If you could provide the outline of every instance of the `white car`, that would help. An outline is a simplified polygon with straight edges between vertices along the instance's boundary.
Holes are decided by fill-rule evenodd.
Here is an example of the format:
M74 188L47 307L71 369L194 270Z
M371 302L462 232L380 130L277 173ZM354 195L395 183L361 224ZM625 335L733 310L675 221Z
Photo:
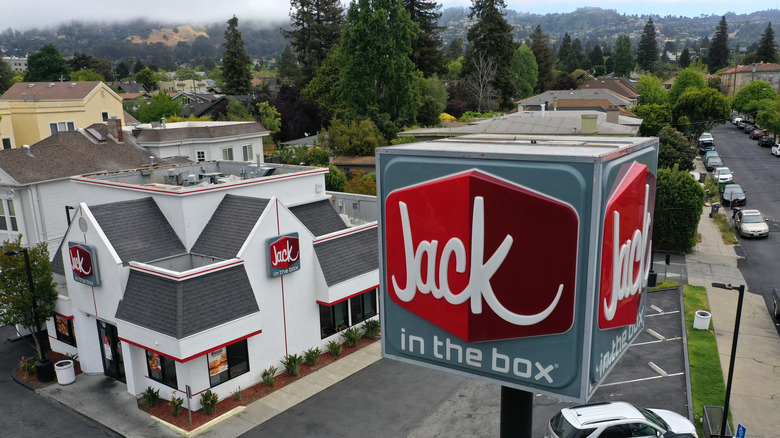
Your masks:
M769 231L769 227L766 220L760 212L759 210L753 209L741 210L736 211L734 221L736 230L737 230L740 236L749 237L768 237Z
M703 132L699 137L699 142L706 141L714 141L714 138L712 134L708 132Z
M741 117L736 117L732 119L732 124L737 125L738 125L739 122L743 120L742 119Z
M607 402L575 406L563 409L548 422L545 438L595 437L666 437L670 436L679 437L697 437L695 427L686 417L668 410L639 408L625 402Z
M733 181L733 174L728 167L717 167L713 172L713 177L719 182L726 182Z
M780 145L776 144L775 145L771 147L771 151L772 155L777 156L775 157L780 157Z

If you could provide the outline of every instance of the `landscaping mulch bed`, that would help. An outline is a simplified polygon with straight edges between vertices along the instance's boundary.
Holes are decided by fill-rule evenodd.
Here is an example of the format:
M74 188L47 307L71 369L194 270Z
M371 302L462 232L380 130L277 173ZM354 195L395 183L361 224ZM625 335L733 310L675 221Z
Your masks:
M208 415L199 410L192 412L192 425L190 425L188 411L186 407L186 400L178 417L173 417L172 409L167 400L160 399L158 406L149 407L144 399L140 398L138 404L140 409L162 420L186 431L190 431L207 423L239 406L245 406L285 386L358 350L379 340L379 338L369 339L363 337L356 347L343 346L341 355L337 358L333 356L328 352L323 353L315 366L301 365L298 376L290 376L283 372L276 376L274 387L265 386L262 382L248 388L241 388L241 399L230 393L217 393L219 397L215 413ZM184 397L184 394L176 393L180 397ZM194 399L200 395L192 395Z
M24 381L37 389L57 383L56 376L55 379L49 382L40 382L36 374L28 374L23 371L21 367L17 367L16 372L17 376ZM54 351L50 351L45 356L54 363L62 360L69 359L65 355ZM82 372L79 361L74 359L74 370L76 375L81 374Z

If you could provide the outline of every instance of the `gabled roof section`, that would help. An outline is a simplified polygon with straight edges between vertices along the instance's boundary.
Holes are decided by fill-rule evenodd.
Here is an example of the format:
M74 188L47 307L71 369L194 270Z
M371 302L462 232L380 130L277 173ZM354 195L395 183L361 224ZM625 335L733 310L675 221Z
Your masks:
M186 249L155 201L150 197L134 200L90 206L88 207L123 263L127 264L131 261L146 262L185 253Z
M97 87L102 83L99 81L86 81L82 82L22 82L12 85L0 98L3 101L20 101L25 102L60 100L83 100Z
M315 242L314 248L327 283L329 287L344 281L378 269L378 241L377 226L320 242Z
M131 269L123 297L117 309L116 318L178 339L193 335L259 311L259 307L256 300L244 266L240 265L230 268L216 271L212 273L181 281L170 279Z
M141 167L149 164L150 152L126 140L122 145L111 138L100 144L83 131L64 131L55 134L31 146L29 150L22 148L0 150L0 167L20 184L28 184L64 178L99 171L116 171ZM95 124L90 127L107 137L108 131L105 124Z
M271 200L259 198L239 196L227 194L223 199L191 249L190 253L212 256L227 259L234 258L246 240L261 215Z
M304 225L314 236L320 236L349 228L336 211L328 199L295 206L288 208Z

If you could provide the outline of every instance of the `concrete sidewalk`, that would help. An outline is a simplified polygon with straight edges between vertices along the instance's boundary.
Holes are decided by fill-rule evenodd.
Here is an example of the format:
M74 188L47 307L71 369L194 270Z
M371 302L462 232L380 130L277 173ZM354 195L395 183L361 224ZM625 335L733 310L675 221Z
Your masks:
M381 355L381 342L374 343L348 355L296 381L245 407L237 409L214 420L205 426L188 434L175 431L138 408L136 398L129 393L125 384L103 375L79 375L74 383L66 386L52 385L36 390L39 394L72 409L85 416L126 437L175 437L196 435L200 437L218 438L237 437L278 414L379 360Z
M735 430L737 423L747 427L747 436L754 438L767 438L780 436L777 426L777 416L780 411L780 363L780 339L762 296L746 291L744 298L730 403L730 408ZM738 286L746 283L737 266L738 257L733 246L724 244L718 227L709 216L710 207L706 206L699 223L698 231L701 235L701 242L697 244L693 254L686 257L689 285L706 286L713 326L725 382L727 381L739 292L711 287L713 281ZM723 213L730 214L732 210L726 209ZM695 412L698 417L702 412Z

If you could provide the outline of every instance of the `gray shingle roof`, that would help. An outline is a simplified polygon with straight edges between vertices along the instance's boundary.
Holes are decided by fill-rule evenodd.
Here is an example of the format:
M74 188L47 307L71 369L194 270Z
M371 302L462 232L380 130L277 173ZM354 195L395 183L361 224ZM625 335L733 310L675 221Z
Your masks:
M227 194L223 199L206 226L191 249L191 253L206 255L227 259L235 257L259 218L269 203L269 199L254 198Z
M179 254L185 253L186 249L157 205L151 197L141 199L89 206L89 208L123 263L127 264L131 261L146 262Z
M368 229L315 244L314 248L328 286L332 286L341 282L378 269L378 240L377 227Z
M115 318L179 339L198 333L259 311L259 307L256 300L243 265L218 271L183 281L176 281L131 269L123 299L120 301Z
M320 236L348 228L344 221L341 218L328 199L324 200L290 207L289 209L309 230L315 236Z
M133 134L139 143L144 144L192 139L206 139L230 137L240 135L269 133L259 122L247 122L245 123L237 123L209 126L199 126L194 124L188 127L173 129L141 129L133 130Z

